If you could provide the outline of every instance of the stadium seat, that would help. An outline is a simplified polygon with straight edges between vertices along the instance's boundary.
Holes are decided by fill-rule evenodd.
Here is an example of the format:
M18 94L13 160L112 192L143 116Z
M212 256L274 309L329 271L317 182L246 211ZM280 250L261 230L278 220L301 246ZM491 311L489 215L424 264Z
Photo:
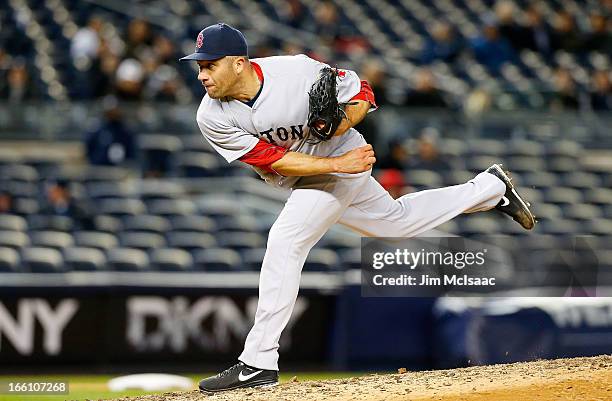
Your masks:
M106 255L107 257L107 264L110 269L117 271L143 271L147 269L149 264L149 260L146 253L142 250L129 248L114 248L107 251Z
M603 217L602 216L602 210L598 207L588 204L574 204L570 205L563 206L563 215L565 218L577 220L591 220Z
M27 165L14 164L6 166L0 166L0 177L21 183L34 183L39 180L39 176L35 168Z
M135 216L129 216L123 219L123 231L137 231L158 233L163 234L171 228L168 219L154 215L137 215Z
M564 186L573 187L571 188L581 189L600 188L602 185L601 179L595 174L591 174L584 172L574 171L569 173L564 174L561 180Z
M340 267L342 270L361 269L361 249L347 249L339 252L338 253L340 261Z
M15 213L22 216L27 216L38 213L40 209L39 203L36 199L24 198L15 198L14 205Z
M443 185L443 180L441 176L436 172L428 170L408 169L404 174L405 182L412 186L422 188L432 188L439 187Z
M26 221L23 217L15 215L9 214L0 214L0 230L11 231L23 231L27 230L28 226Z
M32 230L44 230L61 231L68 232L72 230L74 225L73 219L67 216L44 215L36 214L27 217L29 229Z
M131 185L127 182L123 181L111 181L107 182L92 182L85 187L89 198L99 200L103 199L122 198L127 198L134 197L135 194L133 189L133 185Z
M116 217L105 215L99 215L94 217L94 226L97 231L105 232L110 233L116 233L122 230L123 225L120 219Z
M465 183L476 176L472 173L467 171L455 170L450 170L452 171L445 172L443 176L445 186L456 185Z
M203 152L207 153L216 154L215 150L212 147L204 138L203 136L198 134L199 135L186 135L181 138L182 143L184 151L195 152Z
M598 219L585 222L585 227L583 231L585 233L591 233L596 235L600 235L607 236L612 234L612 221L603 219Z
M65 232L57 231L30 231L31 244L34 246L52 248L60 250L73 245L74 241L72 235Z
M139 193L142 200L147 201L163 199L176 199L180 197L185 196L186 190L180 183L168 180L161 180L157 179L153 180L149 179L145 179L138 182L138 188L137 192Z
M4 247L0 247L0 272L15 272L19 271L19 262L20 264L19 253L15 249Z
M99 213L121 218L128 216L136 215L145 213L146 208L143 202L137 199L102 199L98 204Z
M244 269L252 271L260 271L261 267L265 255L266 249L264 248L257 248L253 249L244 249L241 253Z
M321 249L313 248L310 252L306 260L304 267L304 271L313 271L328 272L337 269L339 266L339 260L338 255L334 251L327 249Z
M138 145L140 149L142 158L141 162L142 172L146 176L153 174L157 176L163 176L171 170L172 166L172 156L182 150L182 143L180 139L174 136L161 134L150 134L146 135L140 135L138 139Z
M10 231L0 231L0 247L8 247L14 249L20 249L29 245L30 244L30 240L27 234L22 232Z
M460 232L465 235L474 235L491 234L495 234L499 233L500 222L490 216L479 216L473 215L463 221L460 226ZM509 220L507 224L513 224Z
M85 247L94 248L105 251L114 247L117 247L119 243L118 239L113 235L105 232L91 231L78 231L73 234L73 237L76 245L80 247Z
M185 199L162 199L158 200L150 201L148 208L150 214L153 214L167 217L191 215L196 213L196 206L191 200Z
M530 187L543 188L550 187L554 186L558 184L558 179L556 175L551 173L540 171L535 172L526 172L521 175L521 180L519 184L525 187Z
M163 248L152 250L150 256L150 264L153 269L163 271L186 271L190 269L193 263L192 256L186 251L181 249Z
M63 252L65 265L68 270L75 271L99 271L105 269L106 259L104 253L100 249L84 247L67 247Z
M197 215L187 215L183 216L175 216L170 219L171 225L173 231L185 231L212 232L216 230L217 228L215 221L209 217Z
M509 142L508 146L503 146L505 145L501 142L498 143L504 147L504 155L507 157L519 157L523 156L540 158L544 153L544 148L539 142L530 140L521 140L513 140ZM514 164L508 166L508 168L514 168Z
M176 167L177 175L181 177L193 178L204 177L213 177L219 175L219 170L221 165L217 157L210 154L195 152L183 152L176 154L177 165Z
M348 249L359 248L361 244L361 240L359 236L343 233L345 232L338 232L328 231L323 237L316 245L317 248L326 248L331 249L337 251L347 250Z
M569 188L558 187L554 188L549 188L545 193L544 199L547 203L560 204L577 204L582 203L583 199L581 192L577 190Z
M212 248L214 249L206 249L194 252L194 266L197 270L212 271L234 271L243 270L242 260L238 252L230 249Z
M240 251L246 249L251 249L263 247L266 245L266 239L258 233L252 232L236 232L220 232L217 237L219 245L219 247L230 248Z
M199 250L213 248L217 246L217 241L211 234L200 232L179 231L177 232L169 232L166 234L168 246L175 248L179 248L191 252Z
M259 226L257 220L254 216L245 214L235 214L235 215L219 219L218 222L218 230L225 232L257 232Z
M606 188L592 188L585 193L585 201L588 203L605 206L612 204L612 189Z
M37 273L58 273L64 270L62 254L57 250L52 248L38 247L28 247L21 250L21 264L25 272L26 271Z
M569 236L573 235L577 233L585 233L585 231L580 229L581 225L571 220L555 219L553 220L549 220L539 223L541 226L541 231L550 234L562 236Z
M555 157L548 160L547 165L547 170L552 173L561 174L575 172L577 168L577 163L576 159L570 157L566 157L558 156L560 157Z
M148 251L149 250L166 246L165 238L161 235L149 232L123 232L119 234L119 240L122 247L139 249Z

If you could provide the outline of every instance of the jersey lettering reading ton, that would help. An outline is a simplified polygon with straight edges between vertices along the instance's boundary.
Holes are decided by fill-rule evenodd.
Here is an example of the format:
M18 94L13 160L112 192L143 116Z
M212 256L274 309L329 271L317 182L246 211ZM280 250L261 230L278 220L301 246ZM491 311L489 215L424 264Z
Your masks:
M355 130L351 129L343 135L334 137L328 141L315 144L309 142L309 129L306 125L309 107L308 93L319 72L326 65L303 55L295 56L278 56L255 59L251 60L261 67L263 75L263 88L252 107L238 100L211 99L208 95L204 96L197 112L197 122L203 135L216 151L230 163L241 158L254 148L260 140L297 152L324 157L340 155L365 143L361 135ZM340 70L338 76L338 99L341 103L350 101L361 91L362 85L356 73L349 70ZM292 187L300 177L283 177L270 170L252 166L254 170L267 182L277 186Z

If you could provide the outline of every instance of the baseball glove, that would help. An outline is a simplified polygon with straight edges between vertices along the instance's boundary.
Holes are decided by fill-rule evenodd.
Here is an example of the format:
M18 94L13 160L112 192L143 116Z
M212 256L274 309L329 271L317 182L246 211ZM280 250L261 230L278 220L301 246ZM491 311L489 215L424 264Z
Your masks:
M332 137L343 119L346 115L337 98L338 93L337 86L337 69L329 67L325 67L320 70L319 76L313 84L309 92L309 111L307 124L314 138L314 142L327 141Z

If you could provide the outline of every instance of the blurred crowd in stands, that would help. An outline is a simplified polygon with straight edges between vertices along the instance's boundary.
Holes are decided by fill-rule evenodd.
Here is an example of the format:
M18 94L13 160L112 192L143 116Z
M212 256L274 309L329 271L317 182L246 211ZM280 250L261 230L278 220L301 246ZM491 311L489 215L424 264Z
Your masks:
M588 19L579 24L571 9L559 9L554 15L544 14L538 1L521 8L511 1L500 0L478 16L480 23L477 33L469 37L459 32L444 13L423 33L422 49L406 60L417 67L410 75L398 77L407 82L407 89L399 95L388 96L388 77L398 74L383 62L385 57L369 57L374 51L369 37L363 35L334 2L318 2L313 9L300 0L287 0L278 15L279 24L316 35L318 44L304 43L297 40L264 39L252 41L251 57L304 53L330 63L356 56L360 64L353 66L364 78L370 80L380 105L387 103L410 107L462 108L478 102L484 89L472 83L470 90L457 96L448 92L438 81L434 65L441 62L453 67L474 61L496 80L505 75L504 69L509 63L521 67L521 53L525 51L535 52L552 67L545 70L547 86L526 88L525 90L549 92L542 107L554 110L591 109L597 111L612 110L612 89L609 56L612 52L612 1L603 1L599 8L582 10ZM93 13L69 38L69 69L73 70L65 83L69 99L98 99L110 94L127 101L163 101L186 104L198 101L202 89L195 82L195 71L177 61L188 43L193 46L193 29L180 39L143 19L132 19L123 27L101 13ZM25 45L18 48L8 42L13 39L4 37L0 47L0 98L15 102L46 98L33 76L34 69ZM585 61L597 53L603 61L595 63ZM576 64L560 62L566 53ZM489 90L484 97L496 95ZM581 82L575 81L578 74Z

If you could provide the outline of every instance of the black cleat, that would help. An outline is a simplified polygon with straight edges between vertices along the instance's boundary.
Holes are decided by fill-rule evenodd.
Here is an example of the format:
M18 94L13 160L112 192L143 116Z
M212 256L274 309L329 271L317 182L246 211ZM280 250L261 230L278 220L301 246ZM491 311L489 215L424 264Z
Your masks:
M514 188L511 179L501 167L501 165L494 164L485 171L494 175L501 180L506 186L506 191L500 202L496 206L495 208L505 214L509 215L525 229L530 230L533 228L536 222L535 217L529 208L529 203L524 201Z
M199 388L201 392L208 393L212 393L250 387L268 387L278 385L278 372L274 370L265 370L250 367L242 362L238 363L224 371L214 376L204 379L199 382Z

